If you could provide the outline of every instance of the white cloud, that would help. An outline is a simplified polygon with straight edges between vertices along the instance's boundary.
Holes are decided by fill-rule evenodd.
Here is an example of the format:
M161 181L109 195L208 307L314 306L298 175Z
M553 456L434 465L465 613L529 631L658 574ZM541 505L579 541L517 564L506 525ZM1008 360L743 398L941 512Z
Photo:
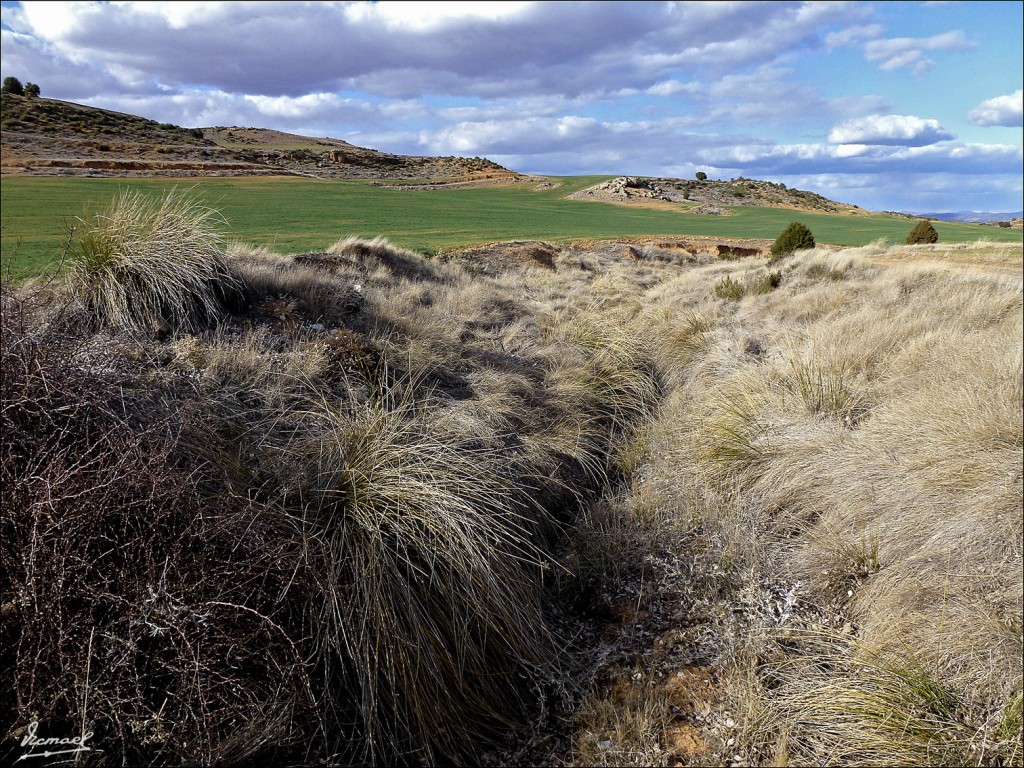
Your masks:
M937 120L903 115L871 115L843 122L833 127L828 136L829 143L845 145L856 145L925 146L953 138L952 134L942 127Z
M555 118L534 117L508 120L491 120L475 122L465 122L445 127L435 132L421 132L420 143L433 153L441 155L455 154L474 155L542 154L562 148L572 148L583 150L600 135L607 135L611 131L594 119L575 116L566 116Z
M871 40L865 46L865 60L877 63L881 69L887 71L908 67L917 75L923 75L933 67L935 62L924 54L928 51L963 51L974 47L961 30L956 30L925 38L896 38Z
M699 83L685 83L678 80L670 79L656 83L648 88L645 92L651 95L668 97L682 93L688 93L692 94L699 93L703 90L704 86Z
M293 98L285 96L275 97L248 95L243 98L256 106L262 114L271 117L279 117L303 119L341 105L344 101L332 93L316 93Z
M174 0L169 2L161 0L148 0L147 2L131 3L134 11L144 14L148 14L167 23L168 27L173 30L180 30L195 25L205 23L219 13L225 3L221 2L193 2L182 0ZM45 2L41 5L51 4Z
M974 109L969 112L967 116L971 123L981 126L993 126L1020 127L1024 126L1024 91L1018 89L1015 93L985 100Z
M116 63L126 84L155 81L173 87L202 87L269 96L299 96L311 92L364 89L386 97L411 98L424 94L514 96L543 93L572 98L584 93L640 92L704 67L724 73L736 67L768 65L795 45L813 44L829 27L857 20L864 12L849 4L827 3L805 7L784 3L727 4L647 2L585 3L299 3L284 2L160 3L27 3L24 9L4 9L4 19L13 30L30 34L52 46L52 53L71 63L107 69Z
M86 2L22 2L19 9L13 9L9 22L16 31L33 33L37 37L48 40L59 40L81 24L83 15L95 12L96 3Z
M855 25L839 31L827 34L825 38L825 45L827 49L832 50L836 48L850 45L865 39L872 39L880 37L884 30L883 26L876 24L870 25Z

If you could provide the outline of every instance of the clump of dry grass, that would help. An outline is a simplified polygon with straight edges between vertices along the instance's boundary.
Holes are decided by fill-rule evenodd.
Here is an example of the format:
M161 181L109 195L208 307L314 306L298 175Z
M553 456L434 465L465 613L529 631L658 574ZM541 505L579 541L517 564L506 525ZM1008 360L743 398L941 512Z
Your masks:
M194 330L224 314L225 301L236 297L242 285L225 267L223 239L216 226L219 214L173 191L160 200L151 200L133 189L120 194L105 211L79 219L72 229L67 266L69 285L77 299L101 324L144 332L165 329Z
M588 699L576 714L580 729L573 745L572 763L579 766L647 766L660 764L665 754L660 740L671 718L669 702L665 698L641 687L637 687L613 698L596 697Z
M972 755L979 745L975 743L976 725L969 720L969 707L910 650L879 652L846 638L805 638L804 647L818 651L784 663L784 667L767 673L786 681L772 697L772 706L762 715L769 719L758 726L766 733L780 726L786 733L781 741L776 740L774 759L786 762L812 762L827 765L880 766L893 765L962 765L994 759L995 753Z
M356 237L346 237L336 242L325 251L327 255L356 264L364 268L382 268L394 277L414 279L430 278L437 274L436 265L431 264L414 252L396 246L383 237L378 237L368 240Z
M536 574L546 560L533 541L529 513L503 469L501 457L492 451L435 438L418 405L405 396L372 405L347 409L327 402L311 403L274 459L284 503L305 546L304 565L316 587L306 615L318 663L337 699L349 700L359 715L369 759L412 752L429 762L461 753L468 733L481 734L524 718L529 690L520 677L550 657Z

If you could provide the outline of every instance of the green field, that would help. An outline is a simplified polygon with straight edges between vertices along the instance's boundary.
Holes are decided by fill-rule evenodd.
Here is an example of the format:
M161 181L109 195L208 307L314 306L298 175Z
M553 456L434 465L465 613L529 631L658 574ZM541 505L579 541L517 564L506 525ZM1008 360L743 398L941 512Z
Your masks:
M678 212L564 199L568 194L610 177L568 177L559 188L539 191L527 186L408 191L373 186L361 181L337 181L274 177L173 179L107 179L8 177L1 184L3 257L17 277L40 272L58 261L68 225L85 211L101 209L119 190L132 187L158 195L174 187L188 191L223 214L228 238L290 252L324 248L344 236L385 236L398 245L426 252L470 244L515 239L542 239L551 241L648 235L697 235L774 239L789 222L798 220L809 226L820 244L862 245L882 237L901 244L914 224L908 220L879 215L852 216L808 213L781 209L736 207L729 216L706 216ZM969 242L984 238L997 242L1021 242L1021 231L978 225L935 222L941 242Z

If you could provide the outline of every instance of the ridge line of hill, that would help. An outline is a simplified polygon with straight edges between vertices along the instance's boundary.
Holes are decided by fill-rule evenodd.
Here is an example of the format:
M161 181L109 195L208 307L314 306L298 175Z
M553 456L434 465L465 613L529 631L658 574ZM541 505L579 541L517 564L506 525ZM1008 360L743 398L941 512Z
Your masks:
M308 137L269 129L233 127L186 128L120 112L60 100L3 93L2 98L2 148L0 166L4 175L123 176L192 176L293 175L322 178L439 181L443 180L508 182L529 178L484 158L441 157L398 155L356 146L340 139Z

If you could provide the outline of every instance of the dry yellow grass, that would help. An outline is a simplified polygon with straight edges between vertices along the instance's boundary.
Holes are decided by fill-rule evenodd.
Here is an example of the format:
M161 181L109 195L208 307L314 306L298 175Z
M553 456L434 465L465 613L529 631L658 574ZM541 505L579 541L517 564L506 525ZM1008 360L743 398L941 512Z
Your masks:
M662 532L698 521L708 534L682 556L705 557L709 544L718 562L741 576L723 595L711 597L723 582L705 574L710 603L748 602L748 620L717 660L732 667L732 707L748 713L742 742L729 749L757 763L836 764L981 764L1003 760L1020 765L1019 703L1022 674L1022 294L1019 248L874 245L835 253L819 248L783 260L781 287L767 295L708 300L707 290L725 275L747 283L759 267L741 264L703 266L650 292L642 320L674 387L658 411L659 443L637 470L644 483L634 490L633 503L673 505L679 519L663 518ZM795 597L785 617L767 607L781 590ZM835 632L839 642L819 643L814 632ZM991 268L1016 263L1016 275Z

